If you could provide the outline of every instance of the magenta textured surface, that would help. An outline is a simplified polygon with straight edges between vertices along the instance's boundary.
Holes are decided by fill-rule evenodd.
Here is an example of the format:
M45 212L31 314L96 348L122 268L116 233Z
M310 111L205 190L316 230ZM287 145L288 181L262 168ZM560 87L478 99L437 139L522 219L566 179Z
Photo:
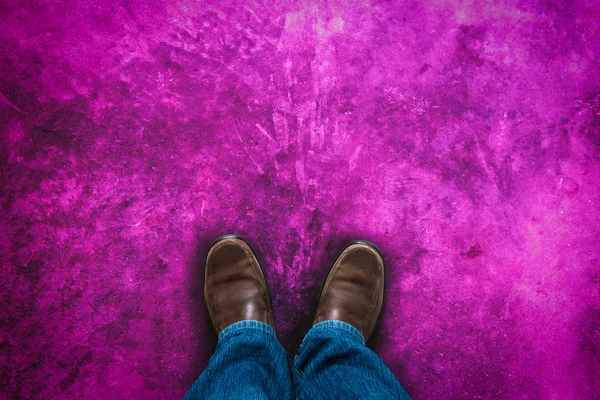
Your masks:
M600 9L597 1L497 1L317 2L96 0L33 1L0 0L0 382L2 398L180 398L206 365L215 344L202 307L200 268L209 242L222 233L237 233L249 239L263 263L271 286L278 335L292 355L310 324L320 284L338 250L349 240L361 238L378 243L388 262L387 305L373 345L414 399L593 399L600 393Z

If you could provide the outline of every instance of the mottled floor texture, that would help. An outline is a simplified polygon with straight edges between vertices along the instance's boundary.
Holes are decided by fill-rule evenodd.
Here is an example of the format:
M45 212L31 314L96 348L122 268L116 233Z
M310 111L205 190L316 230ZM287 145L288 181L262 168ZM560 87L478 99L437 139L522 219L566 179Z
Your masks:
M0 0L0 398L175 399L181 397L204 368L215 345L203 311L200 269L209 242L220 234L234 232L249 239L264 264L272 290L277 330L283 344L293 354L311 323L319 287L337 251L349 240L360 238L378 243L389 263L387 303L380 328L372 344L414 399L597 399L600 388L600 4L595 1L421 2L183 2L138 0L96 1L36 1Z

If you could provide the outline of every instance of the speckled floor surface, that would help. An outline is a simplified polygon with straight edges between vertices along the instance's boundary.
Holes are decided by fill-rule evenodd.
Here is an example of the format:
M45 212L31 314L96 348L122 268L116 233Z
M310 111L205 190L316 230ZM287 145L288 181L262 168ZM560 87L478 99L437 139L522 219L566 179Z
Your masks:
M350 239L362 238L378 243L389 263L387 307L373 345L414 399L594 399L600 390L600 4L594 1L427 2L268 2L32 1L0 0L0 384L3 398L180 398L207 363L215 344L203 312L199 270L209 242L220 234L234 232L248 238L264 264L273 293L276 324L282 342L292 355L310 324L320 283L337 251Z

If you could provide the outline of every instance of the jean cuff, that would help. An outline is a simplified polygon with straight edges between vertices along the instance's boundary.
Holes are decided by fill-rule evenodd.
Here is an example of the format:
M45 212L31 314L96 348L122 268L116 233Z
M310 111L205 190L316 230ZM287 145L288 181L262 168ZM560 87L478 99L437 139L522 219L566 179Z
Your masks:
M361 344L365 345L365 339L360 331L350 324L342 321L334 320L328 320L315 324L308 333L307 336L312 332L316 333L320 333L320 332L333 335L337 335L341 334L346 337L352 340L358 340Z
M255 320L243 320L234 323L225 328L218 336L218 344L221 344L231 337L237 336L241 334L259 336L267 336L276 338L276 334L271 326L263 322Z

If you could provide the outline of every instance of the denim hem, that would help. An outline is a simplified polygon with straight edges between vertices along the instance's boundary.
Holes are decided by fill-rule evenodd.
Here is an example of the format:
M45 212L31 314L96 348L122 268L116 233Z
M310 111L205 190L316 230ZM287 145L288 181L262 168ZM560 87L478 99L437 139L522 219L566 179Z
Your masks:
M324 331L331 334L339 334L340 332L344 334L344 336L360 341L364 346L365 342L365 338L360 331L350 324L343 321L333 320L328 320L315 324L311 329L306 336L308 337L313 331L315 332Z
M241 334L252 334L261 336L265 335L270 336L276 338L276 334L271 326L263 322L255 320L243 320L234 323L225 328L218 336L218 344L223 344L221 343L231 336L235 336Z

